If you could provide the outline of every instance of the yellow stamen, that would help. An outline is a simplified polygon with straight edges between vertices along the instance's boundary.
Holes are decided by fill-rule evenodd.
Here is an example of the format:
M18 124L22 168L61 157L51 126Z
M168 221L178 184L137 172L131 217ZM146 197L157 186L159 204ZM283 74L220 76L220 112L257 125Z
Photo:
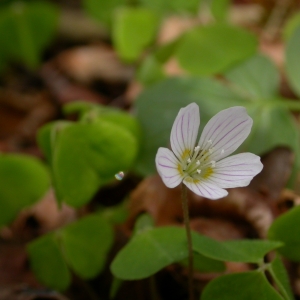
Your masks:
M177 170L178 170L181 176L183 176L184 173L183 172L182 167L179 163L177 166Z
M192 152L188 149L185 149L183 153L182 154L181 158L184 159L185 159L185 158L190 156L190 152Z
M198 179L193 178L189 176L187 176L184 180L189 183L193 183L196 184L200 182L200 180Z
M203 173L203 178L207 179L209 177L213 174L213 169L210 167L208 167L205 171L204 175Z

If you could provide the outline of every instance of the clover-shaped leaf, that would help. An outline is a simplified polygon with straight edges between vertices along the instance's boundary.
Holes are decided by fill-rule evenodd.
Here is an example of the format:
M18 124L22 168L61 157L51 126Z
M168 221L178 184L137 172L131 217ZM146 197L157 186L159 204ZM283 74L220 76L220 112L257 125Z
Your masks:
M88 202L96 192L100 186L114 179L114 175L121 171L126 171L130 169L137 156L139 149L140 130L137 121L132 117L126 113L113 110L101 109L97 106L88 107L81 104L69 109L81 113L81 119L77 122L65 122L60 121L45 125L40 131L38 135L39 142L47 157L52 169L53 178L56 194L59 201L63 201L73 206L78 207Z
M33 270L38 279L46 285L50 287L54 288L58 290L64 290L68 287L71 282L71 274L64 259L62 252L60 250L59 244L54 235L52 234L48 234L39 238L28 244L27 249L28 254L29 252L30 263Z
M256 49L257 41L254 35L240 28L231 26L224 24L214 24L212 25L204 26L190 30L183 36L176 50L175 55L178 59L181 66L192 74L204 76L214 74L222 71L254 54Z
M49 187L50 181L48 170L40 161L33 157L23 155L9 154L0 154L0 201L1 205L0 218L0 226L5 225L13 220L14 217L23 209L39 201L44 195Z
M269 252L282 246L283 244L280 242L275 241L255 240L236 240L220 242L212 239L208 237L197 234L193 236L193 247L194 251L206 256L217 260L226 261L239 262L256 263L260 263L263 259L265 255Z
M9 60L20 61L30 68L37 68L41 59L42 52L54 35L55 30L58 24L58 20L59 12L56 6L45 1L35 1L31 2L19 1L15 2L1 9L0 16L0 34L2 42L1 49L1 54Z
M298 225L300 216L300 208L299 206L292 209L286 213L280 216L274 221L269 229L268 237L273 240L278 240L283 242L284 246L278 249L278 252L291 260L299 262L300 260L300 229Z
M97 215L91 215L67 226L61 230L60 237L65 258L68 264L77 274L83 278L92 278L96 275L103 269L108 251L112 245L113 239L113 233L112 228L102 216L95 214Z
M263 300L284 300L275 290L270 284L263 273L256 271L252 271L250 272L238 273L221 276L211 281L205 288L201 296L201 300L230 300L234 299L239 300L254 300L258 299Z

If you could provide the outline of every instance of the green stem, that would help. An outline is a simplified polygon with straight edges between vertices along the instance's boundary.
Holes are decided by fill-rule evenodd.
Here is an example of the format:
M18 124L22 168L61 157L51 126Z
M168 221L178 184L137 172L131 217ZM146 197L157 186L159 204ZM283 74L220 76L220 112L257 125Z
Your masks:
M85 281L81 278L78 276L74 275L75 279L77 282L81 287L85 293L86 299L95 300L101 300L100 296L99 298L98 296L94 290L90 285L89 283Z
M300 101L296 100L284 100L282 101L282 105L283 105L289 109L293 111L300 111Z
M265 270L268 271L276 285L277 285L279 291L285 300L289 300L290 298L290 297L283 286L282 285L280 281L278 281L276 274L275 274L271 265L271 263L267 264L266 265ZM266 276L265 272L264 275Z
M154 300L160 300L160 298L157 290L155 278L154 276L150 276L149 281L150 279L150 285L151 295L151 299Z
M182 203L184 222L186 230L186 231L188 246L188 259L189 263L188 268L188 276L189 294L189 298L190 300L194 300L193 283L193 253L192 242L190 225L189 220L189 212L188 205L187 192L187 188L183 183L182 185Z

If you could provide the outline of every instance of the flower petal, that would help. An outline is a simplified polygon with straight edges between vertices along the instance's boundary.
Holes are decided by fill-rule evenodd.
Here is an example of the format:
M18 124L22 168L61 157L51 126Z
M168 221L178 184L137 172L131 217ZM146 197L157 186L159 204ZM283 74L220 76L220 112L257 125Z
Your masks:
M252 125L253 121L247 113L245 108L236 106L222 111L217 114L212 118L210 120L205 127L201 136L199 143L200 148L203 149L204 147L208 148L212 148L212 152L210 156L210 160L217 161L229 155L237 149L247 137L249 135ZM207 143L209 140L211 144L208 147Z
M174 122L171 132L170 143L171 141L171 147L177 158L181 160L185 154L190 153L193 149L195 145L198 133L200 122L199 108L196 103L192 103L187 106L181 109L180 110Z
M209 182L223 188L243 187L248 185L255 175L261 172L263 166L260 161L260 157L251 153L242 153L240 154L234 155L217 162L212 174L208 178Z
M190 182L185 180L183 181L186 186L192 191L198 195L209 199L214 200L222 198L228 195L227 191L214 184L212 184L205 179L196 183Z
M157 170L163 181L166 186L170 188L173 188L180 184L182 180L182 176L179 171L178 169L178 165L179 163L173 152L166 148L161 148L158 149L155 160L156 164Z

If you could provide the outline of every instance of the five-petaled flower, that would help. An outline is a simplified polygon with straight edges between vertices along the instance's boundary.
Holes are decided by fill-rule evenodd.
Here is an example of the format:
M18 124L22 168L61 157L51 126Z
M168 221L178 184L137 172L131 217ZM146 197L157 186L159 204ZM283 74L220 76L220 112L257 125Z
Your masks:
M172 151L166 148L159 148L156 157L156 165L158 172L166 186L170 188L174 188L182 182L191 190L198 195L211 199L218 199L226 196L228 193L224 188L242 187L248 185L254 176L262 170L263 166L260 161L260 157L251 153L243 153L227 157L237 149L249 135L253 122L247 113L245 107L234 107L221 111L212 118L207 124L204 129L197 145L196 144L200 122L199 108L197 104L192 103L180 110L172 127L170 141Z

